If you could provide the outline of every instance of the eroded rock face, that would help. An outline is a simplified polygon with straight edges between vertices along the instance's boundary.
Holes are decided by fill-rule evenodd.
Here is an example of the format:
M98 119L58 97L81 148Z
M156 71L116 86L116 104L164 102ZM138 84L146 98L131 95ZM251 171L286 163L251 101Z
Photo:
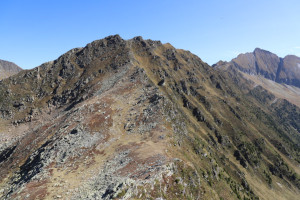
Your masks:
M296 56L290 55L285 57L284 57L281 64L281 69L277 78L277 82L281 83L285 83L287 84L296 86L300 88L300 58Z
M256 48L253 53L249 53L241 54L236 58L229 62L219 62L213 66L220 68L225 67L227 68L231 66L236 68L241 71L247 73L251 75L260 75L266 78L277 82L295 86L300 88L300 58L296 56L289 55L284 58L280 58L276 55L268 51L263 50L258 48Z
M0 80L3 79L7 78L13 75L18 73L19 72L23 70L20 67L13 63L8 61L2 60L0 58Z
M254 199L260 197L272 199L275 195L297 196L299 189L299 180L292 164L287 164L277 152L283 153L284 158L296 163L299 157L297 150L300 116L300 109L287 102L279 100L273 103L275 97L260 87L252 88L249 82L231 72L221 72L212 68L190 52L176 49L168 44L136 37L130 40L123 40L118 34L90 43L85 47L71 50L54 61L46 63L32 70L22 71L17 75L4 80L0 84L0 140L0 199L134 199L234 199L242 197ZM294 186L286 193L276 193L276 183L269 187L272 178L280 182L284 188ZM259 183L270 188L263 193L255 187ZM280 160L280 166L273 163ZM285 184L284 180L289 180L289 185ZM269 68L261 68L268 72ZM288 109L288 113L284 113L284 109Z

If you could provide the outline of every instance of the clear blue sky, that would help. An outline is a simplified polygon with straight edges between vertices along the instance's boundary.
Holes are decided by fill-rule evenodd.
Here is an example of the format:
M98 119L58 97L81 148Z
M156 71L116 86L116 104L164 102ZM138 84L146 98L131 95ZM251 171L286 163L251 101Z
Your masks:
M205 62L212 64L220 60L229 60L241 53L253 51L257 46L283 56L289 54L300 55L300 0L294 0L169 0L84 0L0 0L0 59L12 61L24 68L33 68L47 61L53 60L72 48L81 47L94 40L103 38L109 35L118 34L126 40L139 35L146 39L160 40L164 43L168 42L177 48L186 49L197 55Z

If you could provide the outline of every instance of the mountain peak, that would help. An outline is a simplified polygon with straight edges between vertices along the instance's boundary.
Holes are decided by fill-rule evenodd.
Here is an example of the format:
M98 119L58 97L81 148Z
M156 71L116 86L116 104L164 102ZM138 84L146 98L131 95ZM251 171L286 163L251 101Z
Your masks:
M273 199L277 191L286 191L291 199L296 199L300 187L298 175L294 170L296 161L300 160L296 145L300 140L297 136L300 130L300 110L289 103L276 98L261 87L253 87L246 79L233 73L215 70L188 51L177 49L169 44L163 44L159 41L145 40L140 36L124 41L118 34L89 43L85 47L72 49L54 61L46 63L32 70L25 70L14 76L0 82L0 132L0 166L0 199L19 199L23 197L30 199L156 199L236 199L241 197L245 199L256 199L260 198ZM249 59L257 60L253 53L241 56L243 62ZM266 189L262 192L256 185L263 185ZM274 123L281 120L285 123L281 126ZM288 113L281 112L282 108L289 109ZM284 198L286 194L279 193L280 198ZM237 59L236 65L243 64Z
M283 58L286 59L292 59L299 60L300 58L300 57L299 57L295 55L287 55ZM299 61L298 60L298 62L299 62Z
M140 41L144 40L142 36L137 36L133 38L133 40Z
M258 47L254 49L253 53L258 52L271 53L270 51L265 50Z
M124 41L123 38L120 38L122 37L118 34L114 34L116 35L111 35L104 38L104 40L105 40L115 43L119 42Z
M15 63L3 60L0 59L0 80L6 78L7 78L23 70L21 69L23 68L21 68L15 64Z
M284 58L280 58L275 54L269 51L258 48L254 48L256 49L251 53L247 53L238 55L238 57L233 59L225 65L219 62L220 63L214 64L220 67L228 68L228 66L232 66L238 69L243 72L254 75L260 75L266 78L277 82L295 86L300 88L300 58L296 56L292 55L285 56Z
M273 59L279 56L277 56L277 55L269 51L259 48L255 48L255 51L254 49L253 54L257 57L269 57L269 59Z
M254 53L255 52L264 51L264 50L258 47L256 47L253 52Z

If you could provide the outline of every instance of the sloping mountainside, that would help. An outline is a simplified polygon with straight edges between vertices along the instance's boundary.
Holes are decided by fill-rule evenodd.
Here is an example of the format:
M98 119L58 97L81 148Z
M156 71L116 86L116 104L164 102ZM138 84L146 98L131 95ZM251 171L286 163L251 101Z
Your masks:
M32 70L23 71L16 75L4 80L0 84L0 132L1 136L0 157L0 199L191 199L297 199L300 194L300 150L300 109L286 100L278 99L261 87L254 87L252 82L239 76L239 71L233 70L228 72L214 69L189 52L177 49L168 44L136 37L130 40L123 40L119 35L92 42L83 48L73 49L52 62L46 63Z
M243 72L253 75L260 75L266 78L274 81L278 83L282 83L295 86L300 88L300 58L296 56L291 55L281 58L271 52L256 48L253 53L249 53L241 54L236 58L229 62L219 62L213 66L220 68L224 67L227 68L231 66L238 69Z
M251 81L253 81L253 87L261 86L262 87L272 93L275 97L274 101L277 101L277 99L285 99L297 106L300 107L300 88L295 86L278 83L275 82L269 79L267 79L261 76L250 75L246 73L241 72L241 74L240 75L247 79Z
M5 61L0 59L0 80L5 78L9 78L8 77L18 73L19 72L23 70L18 66L15 64L11 62Z

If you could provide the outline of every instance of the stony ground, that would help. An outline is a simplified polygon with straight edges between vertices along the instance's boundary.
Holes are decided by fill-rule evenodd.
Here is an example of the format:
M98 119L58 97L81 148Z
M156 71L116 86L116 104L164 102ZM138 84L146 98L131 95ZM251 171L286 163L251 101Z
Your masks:
M275 96L261 87L253 87L253 82L243 78L234 72L216 71L190 52L176 49L170 45L137 37L127 41L117 35L93 42L83 48L73 49L52 62L46 63L32 70L24 71L0 82L0 140L0 192L0 199L195 199L275 199L293 199L299 195L299 153L298 148L300 125L299 107L281 99L275 101ZM276 124L275 120L282 120L281 124Z

